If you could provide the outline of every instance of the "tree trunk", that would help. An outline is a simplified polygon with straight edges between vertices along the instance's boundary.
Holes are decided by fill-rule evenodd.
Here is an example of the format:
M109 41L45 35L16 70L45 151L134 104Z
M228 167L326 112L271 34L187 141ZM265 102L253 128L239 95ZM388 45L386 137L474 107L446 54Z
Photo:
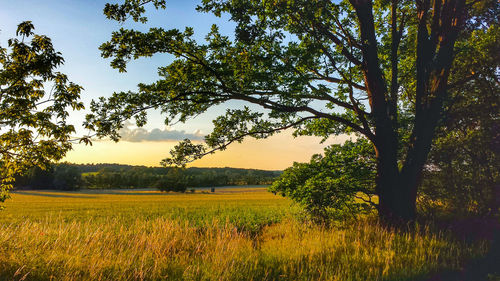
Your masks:
M377 194L379 198L379 216L381 220L389 225L401 225L415 220L416 216L416 199L421 169L415 168L412 173L400 173L397 164L397 159L390 159L389 157L382 155L382 152L378 147L377 152L377 164L376 187ZM397 156L396 146L394 147L392 153Z
M393 73L390 96L387 91L387 86L378 57L378 43L375 31L372 0L351 0L359 22L363 62L362 67L375 133L372 140L375 148L377 163L376 192L379 197L379 216L384 221L398 225L413 221L416 215L416 197L421 174L429 153L436 126L441 116L442 104L447 95L447 84L449 72L452 64L454 44L465 20L464 0L417 1L418 28L417 39L415 111L415 118L406 156L399 170L398 145L397 111L395 107L397 103L397 48L399 39L396 25L397 2L393 2L392 13L392 69Z
M377 186L381 191L379 194L379 218L388 225L400 225L413 222L416 217L416 198L418 183L418 179L398 176L398 177L391 179L384 179L384 181L377 182Z
M410 191L416 190L416 185L407 187L406 182L410 183L412 181L407 181L402 185L400 178L398 166L398 144L397 119L397 113L395 108L391 109L391 105L387 102L387 85L380 67L380 62L378 58L377 43L375 32L371 1L357 0L352 0L351 2L355 8L360 25L360 32L364 64L363 67L363 72L374 124L375 136L373 140L377 161L376 192L379 198L379 215L383 221L389 222L390 224L413 220L415 216L415 200Z

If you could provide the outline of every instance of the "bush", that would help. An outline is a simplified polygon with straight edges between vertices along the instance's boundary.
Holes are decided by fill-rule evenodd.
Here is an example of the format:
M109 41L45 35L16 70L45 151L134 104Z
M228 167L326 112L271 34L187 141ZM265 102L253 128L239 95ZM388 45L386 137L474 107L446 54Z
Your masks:
M340 219L354 216L371 211L375 205L372 199L374 195L374 182L375 168L373 148L366 139L358 139L356 142L348 141L341 145L333 145L325 149L324 156L318 154L314 155L309 163L294 163L292 167L286 169L280 178L271 185L270 191L290 198L304 207L305 211L316 221L326 221L332 219Z

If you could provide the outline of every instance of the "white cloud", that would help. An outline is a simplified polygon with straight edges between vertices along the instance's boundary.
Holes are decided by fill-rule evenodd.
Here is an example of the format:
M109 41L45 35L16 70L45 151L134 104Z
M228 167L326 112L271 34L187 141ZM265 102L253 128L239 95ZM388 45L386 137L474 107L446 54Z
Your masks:
M203 140L204 136L200 130L197 130L193 133L188 133L183 130L173 130L169 128L162 129L156 128L149 131L143 128L130 128L134 125L130 122L126 122L124 127L119 132L122 141L134 142L151 141L177 141L182 140L187 138L193 140Z

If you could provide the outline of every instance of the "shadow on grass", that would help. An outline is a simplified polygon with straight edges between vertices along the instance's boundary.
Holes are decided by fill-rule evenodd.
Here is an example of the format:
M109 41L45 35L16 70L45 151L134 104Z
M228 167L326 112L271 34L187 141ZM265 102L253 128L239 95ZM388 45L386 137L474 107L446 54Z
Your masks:
M98 195L112 195L155 196L167 196L178 195L182 194L185 195L192 194L215 195L228 195L228 194L256 192L256 190L245 190L239 191L235 190L221 191L211 192L207 191L187 192L173 192L149 191L139 191L121 190L119 189L115 190L109 189L103 190L99 190L94 190L65 191L59 190L33 190L29 191L21 190L14 191L11 193L17 194L35 196L58 198L79 198L86 199L97 198Z
M104 191L100 192L96 192L94 193L88 192L84 194L86 194L113 195L147 195L152 196L150 195L159 196L172 195L177 194L181 194L179 193L169 193L171 194L164 192L137 192L119 191Z
M490 245L487 253L483 256L470 261L464 265L462 270L439 272L426 279L421 279L428 281L500 281L500 222L496 219L465 219L449 226L449 230L460 239L471 241L483 239L488 240Z
M89 199L96 198L96 196L89 196L75 195L64 192L67 194L54 194L46 192L25 191L16 191L12 193L25 195L36 196L46 197L59 198L76 198ZM76 194L78 193L73 193Z

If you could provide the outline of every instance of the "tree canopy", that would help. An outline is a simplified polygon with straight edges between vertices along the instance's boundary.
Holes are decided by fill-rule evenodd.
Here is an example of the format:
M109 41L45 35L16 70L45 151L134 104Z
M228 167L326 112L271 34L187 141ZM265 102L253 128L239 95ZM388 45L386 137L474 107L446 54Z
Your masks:
M123 28L113 33L110 40L100 47L104 58L112 58L111 66L125 72L128 61L161 53L173 54L177 59L158 70L161 79L151 84L139 84L137 91L119 92L93 103L86 124L100 136L110 136L117 141L124 120L134 117L140 127L147 122L146 109L160 109L165 115L165 123L184 122L199 115L211 107L233 99L255 105L228 110L214 120L214 130L206 136L204 145L186 140L177 145L163 164L185 164L248 137L265 138L285 129L293 129L296 135L313 135L327 138L333 135L352 133L367 139L373 144L376 161L375 191L379 198L378 211L384 219L408 221L414 218L418 183L434 138L435 129L445 113L443 109L451 90L479 76L495 74L496 66L452 69L455 55L461 51L456 41L467 42L475 32L498 32L499 5L496 1L434 0L404 1L400 0L384 1L356 0L335 2L323 0L305 1L217 1L205 0L196 8L201 12L210 12L217 16L226 13L236 24L234 38L221 34L215 24L203 42L195 41L193 28L166 30L158 26L144 32ZM145 6L149 4L158 9L167 5L163 0L126 0L121 4L107 4L103 12L108 18L122 22L129 18L146 23Z
M33 166L45 167L51 160L60 160L71 147L71 134L75 132L75 127L66 121L70 110L79 110L83 108L83 104L79 100L82 87L69 81L66 75L56 71L59 66L63 64L64 60L61 54L55 50L50 39L46 36L34 34L34 25L29 21L19 24L16 34L17 38L8 39L8 48L0 48L0 124L0 153L0 203L8 197L8 191L16 175L25 171Z

